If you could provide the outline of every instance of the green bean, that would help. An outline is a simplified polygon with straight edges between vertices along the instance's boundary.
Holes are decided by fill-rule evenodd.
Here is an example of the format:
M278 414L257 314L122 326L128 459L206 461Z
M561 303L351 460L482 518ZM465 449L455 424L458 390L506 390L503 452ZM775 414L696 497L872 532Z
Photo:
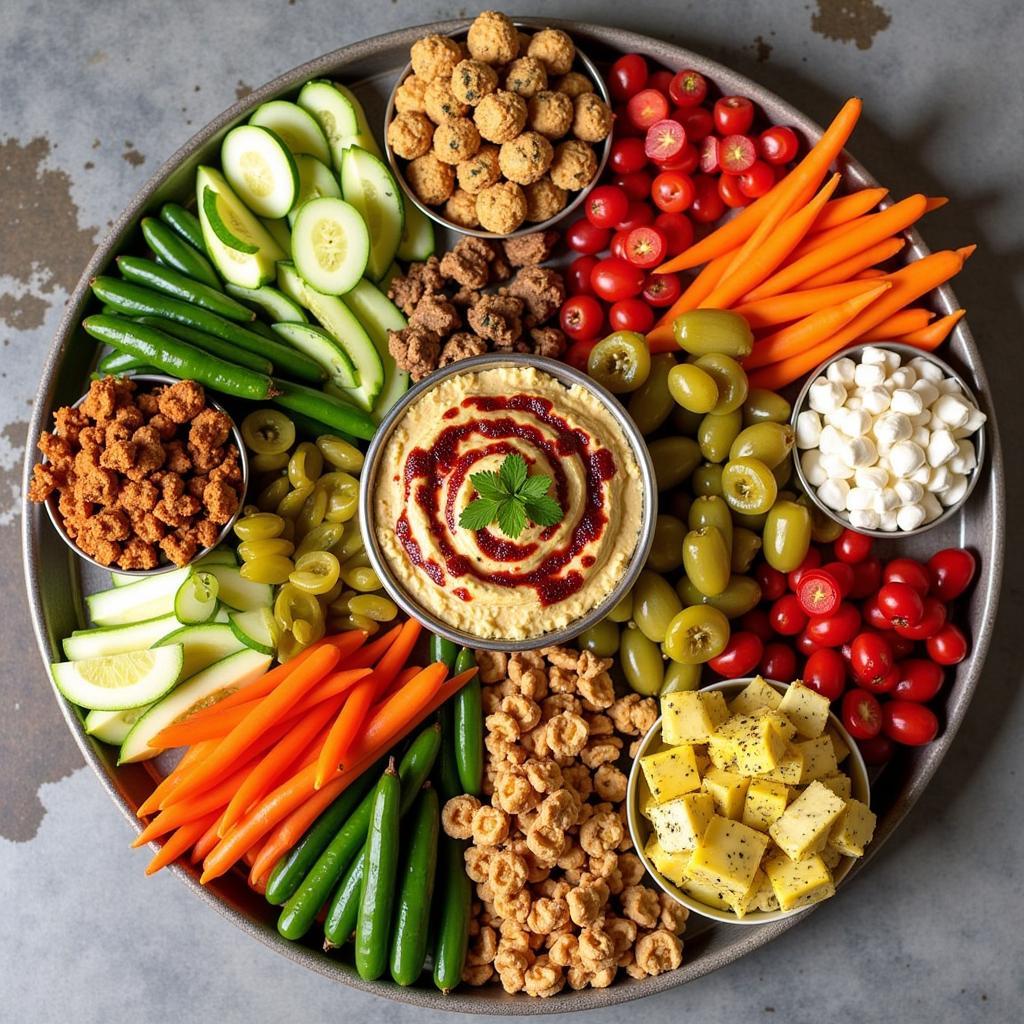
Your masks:
M162 266L145 258L121 254L115 261L124 278L134 283L146 286L169 296L194 305L231 320L246 323L255 320L254 312L224 293L191 278L169 266Z
M274 369L273 364L266 358L239 348L231 343L173 321L149 316L134 318L135 322L146 325L210 353L217 357L266 375L272 374Z
M140 224L143 235L147 243L158 259L168 266L212 288L221 289L221 282L206 256L177 234L166 223L151 217L144 217Z
M200 222L196 215L187 210L178 203L168 202L161 207L160 218L168 225L183 239L203 254L207 252Z
M454 727L456 764L463 791L476 796L480 796L483 774L483 718L479 673L453 697L453 723ZM475 655L467 648L462 648L456 660L454 671L458 674L476 667Z
M279 392L274 398L275 404L292 412L307 416L325 424L330 428L366 440L372 439L377 426L368 413L328 394L290 382L275 378L273 382Z

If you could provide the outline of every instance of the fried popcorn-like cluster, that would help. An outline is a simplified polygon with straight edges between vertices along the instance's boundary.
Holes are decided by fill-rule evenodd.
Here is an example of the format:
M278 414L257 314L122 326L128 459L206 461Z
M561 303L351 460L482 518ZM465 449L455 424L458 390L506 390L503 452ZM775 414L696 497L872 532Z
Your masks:
M476 888L469 953L462 979L471 986L499 982L507 992L549 998L565 988L607 987L621 969L636 979L679 967L687 910L672 899L643 884L644 868L632 850L625 813L626 776L617 765L624 744L646 731L658 715L655 700L632 694L616 699L608 669L612 663L588 653L557 647L519 654L477 651L486 720L485 802L470 795L454 797L443 808L442 825L449 836L470 841L465 854L466 871Z
M215 544L222 528L234 515L241 500L242 472L238 448L229 441L232 423L226 414L208 407L203 387L192 380L138 394L133 380L108 377L94 381L80 406L59 408L54 415L55 432L43 432L37 445L47 461L34 465L29 500L43 503L56 491L64 528L80 550L102 564L128 570L155 568L162 554L173 563L184 566L200 549Z

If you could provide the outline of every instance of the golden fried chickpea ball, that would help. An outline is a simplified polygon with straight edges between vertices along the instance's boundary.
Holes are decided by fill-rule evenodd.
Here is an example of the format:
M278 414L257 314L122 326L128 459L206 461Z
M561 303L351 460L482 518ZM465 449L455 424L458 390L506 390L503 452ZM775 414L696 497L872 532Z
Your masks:
M411 45L410 56L413 72L428 82L439 77L448 78L452 70L462 57L459 44L450 38L442 35L429 35Z
M547 73L542 63L534 58L527 56L518 58L508 66L505 79L505 88L527 99L547 88Z
M445 204L444 209L444 215L448 220L462 228L476 228L479 223L476 212L476 197L463 189L457 188Z
M405 167L405 178L413 193L425 203L429 205L438 205L446 201L453 193L455 176L453 167L439 160L431 151L414 159Z
M428 84L425 80L414 74L409 74L398 87L395 94L395 108L397 112L425 112L424 95Z
M494 68L482 62L470 59L461 61L452 72L451 81L451 90L458 100L470 106L476 106L483 98L496 90L498 83L498 76Z
M552 91L563 93L574 99L582 94L595 92L594 84L589 77L578 72L572 71L558 77L551 82Z
M436 124L440 124L452 118L466 116L470 108L457 97L452 90L450 78L436 78L428 84L424 94L424 108L427 115Z
M555 149L550 171L552 181L559 187L571 191L578 191L586 187L597 172L597 158L591 146L579 140L572 139L559 144Z
M430 148L435 126L426 115L420 112L408 111L397 114L387 127L387 140L394 153L402 159L412 160L426 153Z
M433 150L438 159L447 164L455 165L474 156L480 147L480 135L474 123L467 117L451 118L436 127L433 138Z
M476 211L479 222L483 228L496 234L506 235L516 230L525 221L527 202L522 188L517 183L505 181L497 183L482 190L476 197Z
M528 100L528 113L527 122L530 128L550 139L557 139L567 134L573 122L573 101L567 94L544 90Z
M499 12L486 11L478 15L469 28L466 43L472 58L485 63L500 65L508 63L517 57L519 46L518 33L508 16Z
M594 143L602 141L609 135L612 125L612 112L607 103L594 93L583 93L575 98L572 126L572 133L580 140Z
M563 30L552 28L545 28L533 36L528 47L528 55L542 61L549 75L563 75L571 70L575 57L575 47L570 37Z
M481 136L490 142L501 143L511 140L521 133L526 124L527 106L522 97L506 90L499 90L483 98L475 108L473 117Z
M499 164L504 177L521 185L528 185L540 179L546 173L552 162L553 150L551 143L542 135L533 131L525 131L511 141L502 144L499 155Z
M567 193L552 182L550 176L546 175L535 182L525 187L527 206L526 220L535 223L543 222L555 216L563 210L567 201Z
M477 153L470 159L461 162L455 167L460 188L473 195L478 194L482 189L494 184L500 179L499 147L492 144L482 144Z

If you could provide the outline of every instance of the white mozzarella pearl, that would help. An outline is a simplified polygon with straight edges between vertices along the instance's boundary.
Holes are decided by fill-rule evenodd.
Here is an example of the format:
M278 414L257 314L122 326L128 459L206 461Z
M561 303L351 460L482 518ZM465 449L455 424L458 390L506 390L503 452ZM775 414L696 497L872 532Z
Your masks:
M843 385L830 381L826 378L819 377L810 388L808 394L808 401L811 408L820 413L825 413L840 408L846 401L846 391Z
M870 489L858 486L854 486L848 490L846 501L846 509L849 511L859 511L872 508L876 493L880 493L875 489Z
M930 407L939 396L940 393L933 383L925 379L918 379L910 389L920 395L924 407Z
M845 510L847 498L850 488L844 479L829 478L818 489L818 497L826 506L836 511Z
M966 475L960 474L951 474L948 487L938 496L941 504L946 507L951 507L960 501L966 493L968 484L968 479Z
M924 410L924 404L920 395L915 391L905 388L896 388L892 393L890 401L890 408L895 411L910 416L916 416Z
M909 418L905 414L889 410L876 417L873 422L872 431L877 441L891 445L900 441L909 440L913 433L913 426Z
M818 487L828 479L828 473L822 465L822 453L817 449L811 449L801 453L801 468L808 483L814 487Z
M817 412L808 409L801 412L797 418L795 432L795 439L797 447L801 449L810 449L818 446L822 430L821 420Z
M872 510L868 509L869 510L855 511L850 512L849 517L851 525L856 529L873 530L878 529L880 524L880 518L878 514Z
M884 488L889 482L889 475L888 470L879 465L855 468L855 480L857 487L873 490Z
M949 394L943 394L936 400L931 409L934 416L941 422L952 428L962 427L966 424L971 412L971 405L959 395Z
M905 506L919 503L924 493L924 488L921 484L909 479L900 479L894 483L893 488L901 504Z
M936 384L943 379L943 372L941 368L921 355L910 359L907 365L914 369L920 379Z
M890 394L884 387L878 386L863 388L860 394L864 409L873 415L878 415L886 411L890 404Z
M859 387L870 387L883 385L886 378L886 372L883 364L863 362L856 367L855 374L855 384Z
M942 507L939 501L934 494L926 492L921 501L921 506L925 514L925 522L928 523L939 517L942 513Z
M902 441L892 446L888 456L892 471L897 477L908 477L925 464L925 453L921 446L912 441Z
M829 365L826 371L826 375L829 380L847 387L853 386L854 382L856 365L853 360L847 357L842 357Z
M823 454L821 461L821 465L828 477L845 481L853 478L854 474L854 468L850 466L837 454Z
M899 529L905 531L912 531L924 524L925 518L925 510L919 503L906 505L899 509L896 515L897 524Z
M950 460L958 452L958 443L947 428L932 432L927 447L928 464L934 467L942 465Z
M879 517L879 528L884 531L889 532L895 532L899 529L898 518L898 512L895 510L889 510L881 513Z

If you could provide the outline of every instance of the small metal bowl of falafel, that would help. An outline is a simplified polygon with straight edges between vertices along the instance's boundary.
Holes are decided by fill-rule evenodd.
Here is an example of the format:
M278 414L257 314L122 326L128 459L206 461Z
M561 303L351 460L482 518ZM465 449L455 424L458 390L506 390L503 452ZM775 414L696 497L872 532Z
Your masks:
M602 173L610 151L612 114L607 87L593 62L579 50L568 33L537 20L515 19L490 10L477 16L465 30L452 36L430 35L418 40L390 96L385 117L385 147L388 160L407 198L434 222L453 231L484 238L507 238L544 230L577 208Z

